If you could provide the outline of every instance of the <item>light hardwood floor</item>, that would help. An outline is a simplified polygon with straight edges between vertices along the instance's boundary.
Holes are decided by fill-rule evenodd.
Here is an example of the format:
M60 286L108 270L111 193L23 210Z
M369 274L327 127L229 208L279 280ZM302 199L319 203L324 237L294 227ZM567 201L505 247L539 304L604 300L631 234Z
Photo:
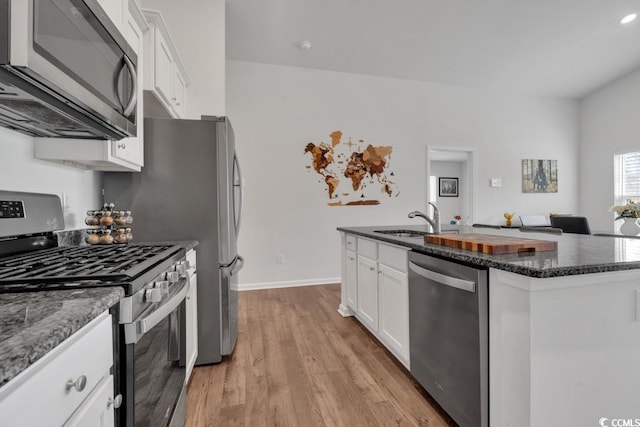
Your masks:
M353 318L344 318L336 311L340 300L340 285L324 285L240 292L239 334L235 353L218 364L195 368L188 389L188 427L235 426L389 426L402 425L425 426L445 426L454 424L409 375L407 370Z

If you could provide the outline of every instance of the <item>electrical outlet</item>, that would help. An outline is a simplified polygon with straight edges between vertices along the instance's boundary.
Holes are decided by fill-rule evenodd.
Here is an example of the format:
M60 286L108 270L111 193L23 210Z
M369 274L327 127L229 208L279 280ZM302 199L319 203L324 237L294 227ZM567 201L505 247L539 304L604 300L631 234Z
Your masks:
M277 264L284 264L285 262L285 258L284 254L277 254Z

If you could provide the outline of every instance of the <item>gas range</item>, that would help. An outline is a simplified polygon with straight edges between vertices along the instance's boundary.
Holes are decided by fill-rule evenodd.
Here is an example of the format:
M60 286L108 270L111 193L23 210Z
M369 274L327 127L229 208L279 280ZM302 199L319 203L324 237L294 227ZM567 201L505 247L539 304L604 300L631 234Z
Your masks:
M125 290L126 295L131 295L139 291L160 273L170 268L184 259L185 250L180 245L146 244L142 245L108 246L54 247L0 258L0 293L13 292L30 292L44 290L107 286L122 286Z
M185 320L186 310L185 301L191 285L193 269L187 261L185 248L177 244L130 244L97 246L59 247L56 232L65 228L60 199L54 195L0 191L0 293L28 292L118 286L124 288L125 296L110 311L113 321L114 359L114 397L120 395L122 404L115 413L118 426L183 426L186 418Z

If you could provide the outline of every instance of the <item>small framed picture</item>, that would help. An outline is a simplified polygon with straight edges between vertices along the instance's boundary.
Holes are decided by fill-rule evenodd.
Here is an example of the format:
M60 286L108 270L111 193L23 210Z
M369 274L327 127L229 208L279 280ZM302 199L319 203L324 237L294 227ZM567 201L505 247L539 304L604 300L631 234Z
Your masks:
M458 182L458 178L450 177L439 177L439 197L459 197Z

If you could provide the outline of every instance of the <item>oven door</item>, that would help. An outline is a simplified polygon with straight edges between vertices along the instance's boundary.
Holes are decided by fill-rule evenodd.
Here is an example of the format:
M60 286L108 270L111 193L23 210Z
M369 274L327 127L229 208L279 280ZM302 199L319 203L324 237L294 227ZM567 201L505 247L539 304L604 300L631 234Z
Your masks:
M185 333L181 318L189 288L189 281L183 279L171 287L168 297L161 305L145 312L134 322L124 325L126 346L130 354L130 359L126 380L129 384L126 400L127 406L127 425L140 426L183 426L186 419L186 398L185 387L186 370L183 362L185 350L181 343L181 335ZM133 414L129 411L133 407Z
M24 75L72 100L87 111L101 118L125 135L136 136L136 80L137 56L96 0L10 0L10 19L9 56L6 67L17 75Z

